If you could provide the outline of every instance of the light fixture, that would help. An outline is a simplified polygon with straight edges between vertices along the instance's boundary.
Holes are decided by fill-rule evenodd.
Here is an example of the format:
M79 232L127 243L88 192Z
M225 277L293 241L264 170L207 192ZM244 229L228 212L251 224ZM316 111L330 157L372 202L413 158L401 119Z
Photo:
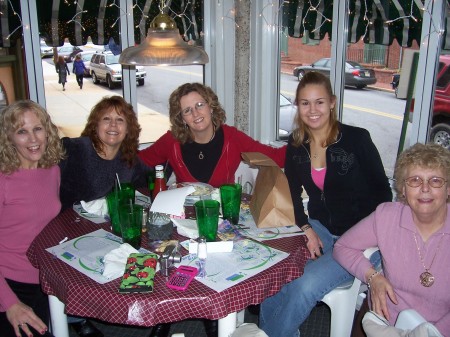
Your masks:
M143 42L139 45L126 48L120 55L119 62L124 65L165 65L169 66L188 65L199 65L209 63L209 58L205 51L199 47L190 45L181 38L179 31L174 20L168 15L161 12L153 20L150 25L147 36Z

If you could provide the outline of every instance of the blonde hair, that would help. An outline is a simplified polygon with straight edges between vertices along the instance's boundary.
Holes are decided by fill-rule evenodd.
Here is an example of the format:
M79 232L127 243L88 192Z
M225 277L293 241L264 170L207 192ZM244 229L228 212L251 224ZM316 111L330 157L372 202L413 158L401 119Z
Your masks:
M398 201L405 202L405 196L403 195L403 191L405 184L407 170L412 167L417 167L425 169L441 169L445 176L442 178L449 179L450 171L450 151L439 145L430 143L426 144L417 143L401 153L396 162L394 172L394 188L396 192Z
M331 84L329 78L318 72L312 71L305 74L300 81L297 87L296 92L295 105L299 106L300 91L309 85L319 85L323 86L331 99L335 99L335 95L333 94ZM309 128L302 120L298 111L297 113L294 122L297 127L292 131L293 139L293 146L297 147L311 139L311 133ZM339 133L339 123L338 123L336 110L333 108L330 112L330 117L329 122L330 128L328 136L324 144L320 144L325 147L328 146L336 141Z
M53 124L47 111L38 104L30 100L20 100L6 107L0 114L0 171L5 174L10 174L16 171L20 168L21 163L15 148L10 139L10 135L23 126L23 115L29 111L34 112L45 129L47 136L47 145L44 154L38 162L38 168L48 168L59 163L60 160L64 158L64 151L58 133L57 127Z

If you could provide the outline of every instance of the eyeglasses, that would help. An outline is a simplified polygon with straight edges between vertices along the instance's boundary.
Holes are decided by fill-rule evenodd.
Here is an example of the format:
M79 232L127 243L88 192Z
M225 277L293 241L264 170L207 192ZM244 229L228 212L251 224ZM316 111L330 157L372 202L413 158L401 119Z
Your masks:
M195 103L194 107L196 110L197 111L202 111L204 108L208 103L204 102L198 102L196 103ZM190 115L193 111L193 109L192 107L188 107L180 111L181 115L186 116Z
M416 188L422 185L425 180L431 188L441 188L447 181L447 180L441 177L432 177L426 180L423 179L418 176L414 176L408 178L404 180L407 185L411 187Z

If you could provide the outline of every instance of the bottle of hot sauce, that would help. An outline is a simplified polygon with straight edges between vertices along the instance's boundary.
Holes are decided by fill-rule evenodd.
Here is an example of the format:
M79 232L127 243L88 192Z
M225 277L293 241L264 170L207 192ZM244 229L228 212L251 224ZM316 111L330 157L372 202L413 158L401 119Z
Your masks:
M164 172L164 167L161 165L157 165L155 168L155 178L154 187L152 193L152 198L154 201L157 195L160 191L162 191L167 190L166 179L165 181Z

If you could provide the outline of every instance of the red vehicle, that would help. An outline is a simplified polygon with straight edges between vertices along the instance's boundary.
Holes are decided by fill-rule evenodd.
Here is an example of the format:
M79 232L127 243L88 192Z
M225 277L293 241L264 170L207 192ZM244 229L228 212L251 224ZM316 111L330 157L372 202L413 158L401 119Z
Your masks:
M437 78L434 102L433 111L432 124L431 122L430 141L431 141L444 147L450 150L450 55L441 55L439 61L439 68ZM414 108L414 98L411 105L411 113Z

